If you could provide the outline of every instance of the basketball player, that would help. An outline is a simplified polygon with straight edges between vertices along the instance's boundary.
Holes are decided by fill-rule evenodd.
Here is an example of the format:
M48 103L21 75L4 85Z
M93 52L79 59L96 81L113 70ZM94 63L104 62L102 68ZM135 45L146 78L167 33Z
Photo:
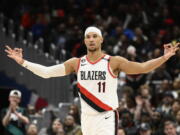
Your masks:
M82 127L83 135L113 135L117 134L117 123L118 118L116 110L118 106L117 87L117 76L121 70L127 74L136 74L147 73L157 68L167 61L170 57L174 55L178 48L179 43L177 43L173 46L169 44L164 45L164 55L158 58L150 60L146 62L141 63L129 61L127 59L120 56L110 56L102 52L101 47L103 42L103 38L100 29L93 27L89 27L85 30L84 37L84 41L87 48L87 55L80 58L72 58L68 60L61 64L48 67L33 63L23 59L22 50L21 48L15 48L13 49L8 46L6 48L7 56L15 60L16 62L32 72L37 75L44 78L56 77L68 75L71 73L76 72L78 81L79 93L81 101L81 123Z

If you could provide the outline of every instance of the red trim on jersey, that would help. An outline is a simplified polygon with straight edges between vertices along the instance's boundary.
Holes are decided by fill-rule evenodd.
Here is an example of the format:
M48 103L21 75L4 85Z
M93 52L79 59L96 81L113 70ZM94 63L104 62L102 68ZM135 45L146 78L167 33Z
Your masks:
M110 58L112 57L109 57L108 66L108 70L110 74L113 78L117 78L117 76L116 76L111 72L110 67Z
M78 65L76 70L76 74L78 72L80 65L81 58L79 58Z
M119 135L116 133L118 132L118 128L119 118L119 114L117 110L114 110L115 116L115 135Z
M105 53L104 55L94 62L91 62L88 58L86 54L86 57L87 61L91 64L95 64L99 62L104 56L105 58Z
M105 104L93 95L86 89L78 83L77 85L80 89L80 92L84 94L82 95L84 95L90 100L94 103L101 108L102 108L107 111L112 110L113 110L111 107Z

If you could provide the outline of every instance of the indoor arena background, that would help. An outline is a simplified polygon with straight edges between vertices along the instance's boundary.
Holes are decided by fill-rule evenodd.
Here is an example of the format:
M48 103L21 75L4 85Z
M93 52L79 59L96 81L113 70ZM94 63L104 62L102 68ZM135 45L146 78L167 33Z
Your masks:
M23 49L24 58L33 62L48 66L61 63L72 57L81 57L86 53L86 49L83 40L85 28L92 25L99 27L102 31L104 39L103 50L107 53L113 56L118 55L125 57L130 60L141 62L163 55L163 44L180 40L180 0L1 0L0 3L0 110L9 105L8 98L10 90L17 89L22 92L22 97L21 106L25 107L31 122L35 124L38 128L38 134L44 134L51 126L52 122L56 117L60 118L64 126L64 130L67 135L75 135L72 131L75 127L71 129L66 124L66 118L68 114L73 115L75 124L80 127L80 109L76 83L76 74L65 77L47 79L43 79L33 74L29 71L20 66L6 56L4 49L6 44L13 48L18 47ZM148 123L154 135L163 135L163 123L168 120L176 123L176 130L180 133L180 50L168 62L149 74L127 75L122 72L119 75L118 83L119 109L119 129L123 129L126 135L136 135L142 123ZM142 111L138 113L138 105L145 101ZM0 134L3 135L4 128L1 124L0 129Z

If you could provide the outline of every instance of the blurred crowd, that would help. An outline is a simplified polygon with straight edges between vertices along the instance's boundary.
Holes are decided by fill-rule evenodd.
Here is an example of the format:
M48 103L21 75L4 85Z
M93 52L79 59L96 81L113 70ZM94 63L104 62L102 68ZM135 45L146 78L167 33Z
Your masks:
M163 44L168 43L176 42L180 40L180 0L143 0L145 1L137 0L52 0L40 0L36 1L26 0L12 0L10 5L8 0L2 0L1 3L0 10L8 17L13 18L17 24L23 26L26 31L31 31L33 34L34 42L42 37L44 40L44 52L50 52L52 42L56 51L55 59L60 59L64 54L63 61L71 57L81 57L86 51L83 41L83 32L86 27L92 25L99 27L102 30L104 39L103 50L110 55L120 55L132 61L142 62L154 58L161 56L163 53ZM180 132L180 51L178 51L176 56L174 56L166 63L154 71L148 74L128 75L122 72L119 75L118 91L119 101L119 126L118 135L164 135L178 135ZM70 112L65 117L65 121L55 118L52 119L52 123L47 130L47 134L51 135L57 131L61 134L70 135L80 135L73 132L76 128L78 132L80 128L80 124L79 111L75 111L77 116L72 115L74 111L70 108ZM77 97L76 76L72 76L72 89L74 92L74 97ZM36 135L28 133L38 129L36 129L36 124L30 124L27 129L27 135ZM68 131L72 131L72 133L68 133ZM7 10L11 8L13 10Z

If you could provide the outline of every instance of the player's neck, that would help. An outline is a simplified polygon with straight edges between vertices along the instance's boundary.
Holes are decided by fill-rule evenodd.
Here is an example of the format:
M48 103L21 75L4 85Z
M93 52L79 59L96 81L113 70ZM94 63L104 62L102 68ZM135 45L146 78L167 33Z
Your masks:
M104 53L100 50L92 52L90 52L88 50L87 56L89 60L93 62L96 61L104 55Z

